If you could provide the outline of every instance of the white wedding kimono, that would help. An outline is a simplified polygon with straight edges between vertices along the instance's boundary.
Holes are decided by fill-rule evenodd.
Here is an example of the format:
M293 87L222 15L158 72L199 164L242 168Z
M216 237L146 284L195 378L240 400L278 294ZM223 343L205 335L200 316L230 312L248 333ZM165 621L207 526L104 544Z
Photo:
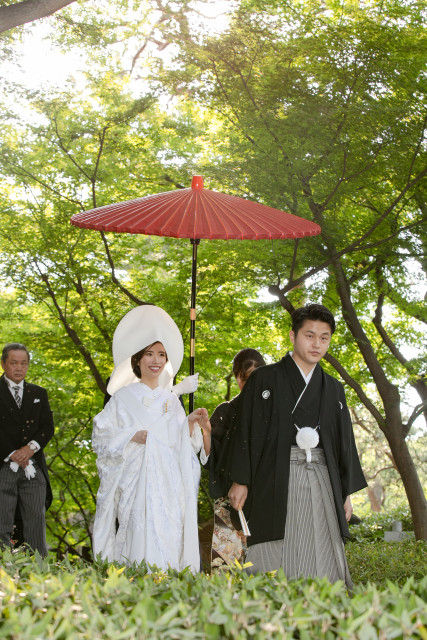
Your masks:
M195 451L201 449L202 439L200 429L196 426L191 440L185 413L178 399L174 394L160 386L153 390L142 383L134 383L118 390L105 407L94 419L92 443L97 456L97 467L100 478L93 534L94 554L110 561L118 561L128 564L144 562L165 570L169 567L180 571L189 566L194 573L200 570L197 516L197 500L200 475L200 467ZM146 445L131 442L132 438L138 430L148 430Z

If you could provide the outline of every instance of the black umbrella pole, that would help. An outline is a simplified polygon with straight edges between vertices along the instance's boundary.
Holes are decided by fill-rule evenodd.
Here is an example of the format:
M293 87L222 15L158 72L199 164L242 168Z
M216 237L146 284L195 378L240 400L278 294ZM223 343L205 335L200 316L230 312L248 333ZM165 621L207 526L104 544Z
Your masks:
M192 265L192 276L191 297L190 320L190 375L194 375L195 371L195 336L196 314L196 293L197 271L197 249L200 239L191 239L190 241L193 246ZM194 410L194 393L189 393L189 414Z

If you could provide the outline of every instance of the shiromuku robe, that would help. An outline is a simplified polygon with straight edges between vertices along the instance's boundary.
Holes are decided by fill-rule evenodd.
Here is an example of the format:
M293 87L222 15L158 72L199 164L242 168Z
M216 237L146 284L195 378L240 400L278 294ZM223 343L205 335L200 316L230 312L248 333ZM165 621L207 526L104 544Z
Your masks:
M152 390L143 383L134 383L118 390L99 414L95 416L92 443L97 456L97 464L100 480L93 534L94 555L100 554L104 558L129 564L144 561L161 569L171 568L181 570L189 566L194 573L200 570L197 517L197 499L200 476L200 466L194 450L201 447L201 432L196 426L193 439L190 439L188 423L183 409L176 395L161 387ZM146 445L130 441L139 429L148 431Z
M240 395L236 414L224 443L223 458L219 463L218 467L223 476L231 482L247 485L249 490L247 499L243 509L252 535L247 540L249 546L258 543L283 539L286 521L291 446L295 443L296 428L295 423L299 426L320 426L320 445L324 451L332 487L335 507L342 538L350 537L343 506L346 497L366 486L355 443L353 431L342 384L324 372L318 363L308 385L298 403L298 411L293 412L300 392L304 389L305 383L293 359L288 354L277 363L259 368L252 373ZM317 401L310 392L316 384L319 391Z

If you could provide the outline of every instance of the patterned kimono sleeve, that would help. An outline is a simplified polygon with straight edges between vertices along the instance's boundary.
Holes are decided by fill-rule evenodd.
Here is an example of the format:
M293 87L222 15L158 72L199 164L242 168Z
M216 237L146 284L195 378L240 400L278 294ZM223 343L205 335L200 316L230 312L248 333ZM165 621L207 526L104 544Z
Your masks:
M93 425L92 442L93 449L97 455L99 460L106 458L114 460L122 459L127 446L136 432L142 428L125 409L124 405L116 393L101 412L95 416Z

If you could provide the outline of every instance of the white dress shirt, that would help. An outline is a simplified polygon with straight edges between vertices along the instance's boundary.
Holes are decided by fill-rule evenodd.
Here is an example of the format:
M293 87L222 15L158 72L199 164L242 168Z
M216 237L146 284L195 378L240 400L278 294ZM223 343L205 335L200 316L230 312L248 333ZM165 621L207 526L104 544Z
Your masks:
M24 388L24 379L17 383L11 380L5 375L5 379L7 383L12 396L16 403L15 391L14 387L19 387L18 391L21 401L21 406L22 404ZM40 446L37 441L31 440L28 444L32 449L35 453L40 450ZM5 460L6 462L9 461L10 457L16 450L13 450Z

